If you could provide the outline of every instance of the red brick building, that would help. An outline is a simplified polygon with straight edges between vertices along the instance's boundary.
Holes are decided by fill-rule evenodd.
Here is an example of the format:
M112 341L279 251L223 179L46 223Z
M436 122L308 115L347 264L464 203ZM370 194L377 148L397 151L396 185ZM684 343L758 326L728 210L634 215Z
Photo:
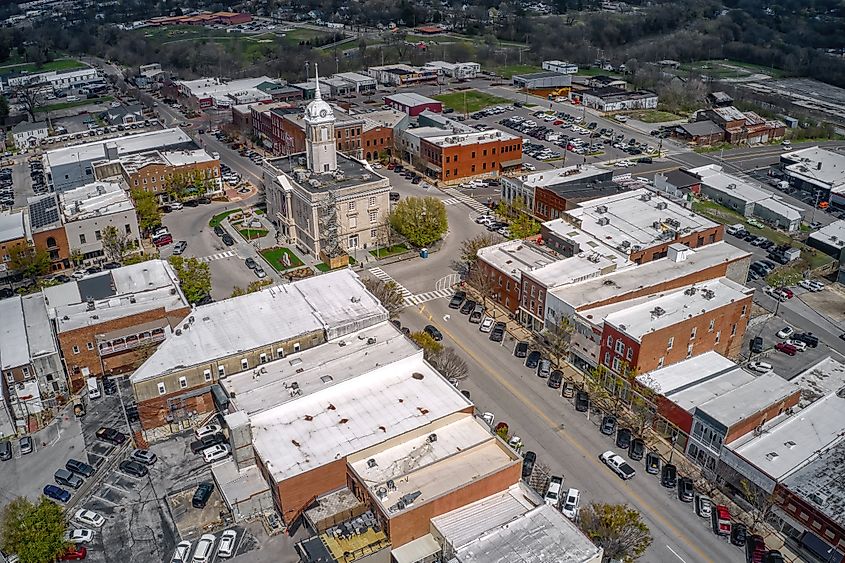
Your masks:
M458 183L466 179L479 176L497 176L507 170L522 164L522 139L496 129L482 132L449 134L438 137L427 137L420 140L420 156L427 175L443 183Z
M412 117L416 117L421 113L427 110L437 113L442 113L442 103L436 100L411 92L402 92L384 97L384 103L388 106Z

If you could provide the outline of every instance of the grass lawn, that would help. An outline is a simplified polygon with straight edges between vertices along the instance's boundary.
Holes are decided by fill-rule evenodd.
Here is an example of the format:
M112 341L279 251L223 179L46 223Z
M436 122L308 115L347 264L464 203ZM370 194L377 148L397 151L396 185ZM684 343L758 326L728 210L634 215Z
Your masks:
M285 32L283 40L288 44L299 45L300 42L309 41L319 38L324 38L333 34L311 29L298 28L291 31Z
M254 240L263 237L267 235L269 231L265 229L258 228L254 229L245 229L239 229L239 232L244 239L249 240Z
M276 247L260 251L260 253L274 269L280 272L290 269L300 267L303 265L302 261L289 249L284 247ZM282 255L287 255L291 266L286 266L282 260Z
M633 118L646 123L659 123L678 120L683 118L682 117L670 112L658 110L640 110L626 113Z
M523 64L512 64L510 65L505 65L493 67L491 70L502 77L509 79L515 74L523 74L537 72L541 72L542 68L533 65Z
M13 65L8 65L0 67L0 74L11 71L21 72L24 71L32 73L40 72L72 70L88 66L75 59L56 59L39 66L33 63L28 63Z
M328 265L324 263L319 263L315 265L316 269L321 272L328 272L330 269Z
M209 226L213 228L220 225L227 216L243 211L239 207L234 209L222 212L213 216L209 222Z
M403 244L398 244L390 247L380 248L375 250L371 250L370 254L378 259L379 258L383 258L403 253L408 251L407 245Z
M35 111L39 112L44 112L57 111L76 107L111 102L114 98L110 96L103 96L98 98L84 99L72 102L64 102L41 106Z
M510 103L509 100L495 96L476 90L471 89L464 91L438 95L433 97L442 102L447 106L459 112L463 112L472 113L490 106Z

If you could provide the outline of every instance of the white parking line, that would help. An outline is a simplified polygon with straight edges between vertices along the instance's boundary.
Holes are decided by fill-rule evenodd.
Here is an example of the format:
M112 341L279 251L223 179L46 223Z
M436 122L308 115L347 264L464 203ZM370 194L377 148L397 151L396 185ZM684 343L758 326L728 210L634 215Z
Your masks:
M686 561L675 552L670 546L666 545L666 548L681 561L684 563L686 563Z
M114 502L94 494L93 493L92 497L98 500L109 504L113 506L117 506L117 503Z

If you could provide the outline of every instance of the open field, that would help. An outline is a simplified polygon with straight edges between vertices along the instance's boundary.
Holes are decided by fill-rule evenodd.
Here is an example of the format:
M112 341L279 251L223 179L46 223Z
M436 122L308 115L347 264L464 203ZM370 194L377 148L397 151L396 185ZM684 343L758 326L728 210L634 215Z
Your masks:
M434 98L442 102L446 106L460 112L472 113L478 111L487 107L502 104L508 104L509 100L481 92L477 90L470 89L470 90L447 93L434 96Z
M634 119L647 123L662 123L681 119L683 117L670 112L659 110L636 110L638 111L627 112L625 113Z
M313 41L315 39L321 39L329 36L333 34L315 30L298 28L284 33L283 41L288 44L297 45L303 42Z
M83 63L74 59L58 59L39 66L33 63L13 64L12 65L0 66L0 74L11 72L27 72L32 73L54 71L63 71L76 69L86 67Z
M505 65L493 67L489 69L496 74L509 79L515 74L523 74L537 72L542 72L542 68L533 65L523 64L512 64L510 65Z
M745 78L755 74L765 74L775 78L780 78L786 75L781 69L728 60L705 60L681 64L677 72L681 74L692 72L719 79Z
M100 97L89 99L82 99L71 102L62 102L38 107L37 112L45 112L56 111L89 105L106 103L113 101L113 97L109 96Z

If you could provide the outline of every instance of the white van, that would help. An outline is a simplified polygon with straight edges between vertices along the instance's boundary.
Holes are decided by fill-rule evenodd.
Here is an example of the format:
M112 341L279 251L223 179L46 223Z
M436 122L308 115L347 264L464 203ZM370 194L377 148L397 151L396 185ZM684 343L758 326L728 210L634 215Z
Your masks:
M97 399L101 397L101 393L99 387L98 382L96 377L87 377L87 383L88 395L90 399Z

